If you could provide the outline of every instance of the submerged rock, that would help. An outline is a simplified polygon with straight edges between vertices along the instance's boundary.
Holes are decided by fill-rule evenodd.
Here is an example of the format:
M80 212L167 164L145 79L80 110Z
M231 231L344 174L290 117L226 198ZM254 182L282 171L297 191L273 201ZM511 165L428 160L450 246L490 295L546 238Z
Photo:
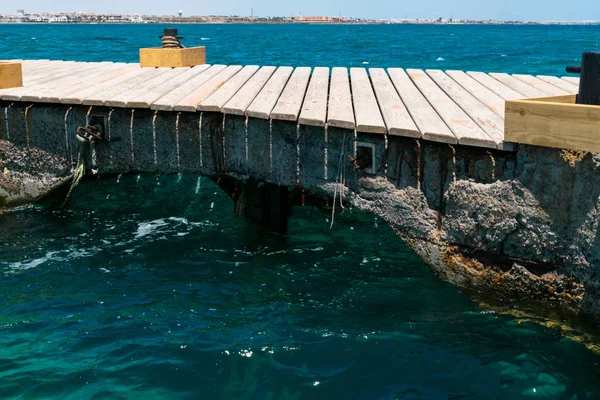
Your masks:
M16 146L10 142L0 140L0 207L13 207L37 201L70 181L72 175L66 158L57 156L39 149L22 146Z

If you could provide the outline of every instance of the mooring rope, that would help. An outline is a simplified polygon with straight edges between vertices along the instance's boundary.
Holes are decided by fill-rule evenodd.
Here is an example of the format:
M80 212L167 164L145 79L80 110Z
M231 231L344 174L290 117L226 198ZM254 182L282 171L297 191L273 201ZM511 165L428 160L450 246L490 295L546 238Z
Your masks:
M340 182L342 181L343 177L342 167L343 163L343 153L345 146L346 133L344 133L342 142L342 146L340 152L338 164L338 173L336 178L336 182L334 192L331 221L330 228L331 230L334 224L335 214L335 207L338 187L340 186ZM343 205L342 192L343 188L340 188L340 204L343 210L344 209Z
M180 40L176 37L174 36L162 36L162 47L165 48L185 48L185 46L181 44Z
M98 169L96 145L96 141L101 139L102 137L95 126L86 125L77 129L76 137L79 143L79 150L77 162L77 166L75 169L71 185L63 203L63 207L67 203L74 189L79 183L84 176L86 168L85 163L85 153L89 146L91 161L91 166L92 174L95 175L98 173Z

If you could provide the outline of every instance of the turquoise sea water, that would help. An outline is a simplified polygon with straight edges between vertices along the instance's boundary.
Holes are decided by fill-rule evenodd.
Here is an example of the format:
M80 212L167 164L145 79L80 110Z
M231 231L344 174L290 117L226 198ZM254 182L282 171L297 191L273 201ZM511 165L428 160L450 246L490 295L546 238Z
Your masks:
M600 398L600 356L561 334L559 329L505 315L474 302L451 285L438 280L378 217L348 208L338 215L331 231L328 212L308 207L295 207L287 236L271 234L233 214L231 200L209 180L190 175L132 175L82 182L66 209L43 203L0 214L0 398L17 399L515 399L520 398L587 399ZM207 37L210 62L306 65L347 65L434 67L559 74L565 64L574 63L580 50L599 46L599 27L218 26L179 26L190 44ZM0 58L40 58L135 61L135 48L154 44L159 26L10 26L0 25ZM524 37L519 48L509 36Z
M184 36L183 43L189 46L207 45L207 59L209 63L308 66L347 66L458 69L469 70L537 74L563 75L566 65L578 64L583 50L600 51L600 26L507 26L333 25L178 25L180 34ZM0 25L0 53L3 58L38 58L95 61L108 60L126 62L138 62L138 48L143 47L154 47L160 44L158 37L163 31L163 25Z

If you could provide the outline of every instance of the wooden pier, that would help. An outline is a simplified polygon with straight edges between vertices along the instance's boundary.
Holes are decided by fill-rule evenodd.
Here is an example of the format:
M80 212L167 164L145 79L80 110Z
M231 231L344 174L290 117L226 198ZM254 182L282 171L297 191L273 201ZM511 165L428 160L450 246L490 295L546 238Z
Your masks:
M22 66L24 87L0 90L0 100L8 102L42 103L140 109L173 112L218 112L258 119L291 121L308 126L345 128L359 132L418 138L429 141L505 150L511 150L511 144L504 141L504 120L505 100L566 95L578 93L578 78L495 73L387 68L328 68L221 65L204 65L188 68L141 68L139 64L34 60L24 60Z

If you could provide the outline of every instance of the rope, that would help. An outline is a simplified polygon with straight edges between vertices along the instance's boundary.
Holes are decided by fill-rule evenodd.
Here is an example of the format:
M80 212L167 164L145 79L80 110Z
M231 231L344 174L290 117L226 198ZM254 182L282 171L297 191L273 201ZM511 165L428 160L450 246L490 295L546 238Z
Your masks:
M75 188L84 176L86 168L85 163L85 153L88 146L91 154L91 166L92 174L96 175L98 172L97 153L96 148L96 142L102 138L101 134L98 131L97 127L88 125L77 129L76 137L79 143L79 150L77 162L77 166L75 169L72 182L66 197L62 205L65 206Z
M345 145L346 134L344 133L342 141L342 146L340 150L338 165L338 174L336 178L336 183L334 191L333 203L330 230L333 228L335 216L335 208L337 193L337 191L343 178L343 172L342 168ZM340 188L340 204L343 210L344 209L342 195L343 197L343 188Z
M164 36L160 39L162 39L162 47L165 48L185 48L185 46L183 46L178 38L174 36Z
M79 183L85 174L85 159L84 154L86 147L89 143L88 139L83 138L78 135L76 135L80 145L77 164L69 190L63 203L63 207L66 205L74 189Z

